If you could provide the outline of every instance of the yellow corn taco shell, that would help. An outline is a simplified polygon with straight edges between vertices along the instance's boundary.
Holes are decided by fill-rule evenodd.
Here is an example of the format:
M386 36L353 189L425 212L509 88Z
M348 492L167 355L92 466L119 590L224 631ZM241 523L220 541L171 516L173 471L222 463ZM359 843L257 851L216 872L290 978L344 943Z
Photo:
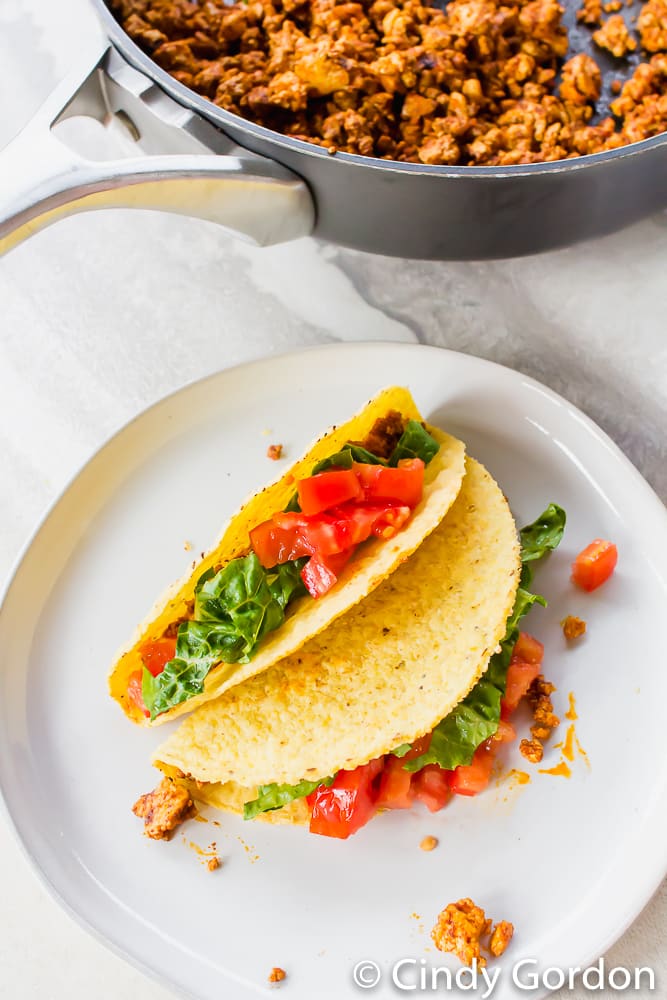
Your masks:
M363 764L431 731L467 694L482 675L505 632L506 622L513 607L520 574L520 550L515 523L502 492L488 473L477 461L466 459L466 474L458 497L444 520L422 543L413 555L368 597L287 658L194 712L156 751L153 762L166 773L185 781L194 798L233 812L242 812L243 803L256 797L257 785L315 780ZM272 821L307 822L308 812L302 800L265 816Z
M318 600L303 596L289 605L285 622L266 637L257 653L249 663L219 664L212 669L206 679L203 692L176 706L150 722L127 696L128 678L142 667L140 648L145 642L160 638L168 626L187 614L198 579L210 567L224 565L249 550L249 530L286 507L294 492L294 481L310 475L314 464L339 450L347 442L365 440L377 419L394 409L407 418L422 420L409 391L395 387L382 391L349 421L328 431L279 479L248 499L229 522L217 544L185 578L173 585L154 607L112 669L109 682L110 693L133 722L154 726L189 712L235 685L260 673L279 660L296 652L300 646L365 597L402 563L443 518L458 494L464 474L465 450L461 442L437 429L428 428L440 444L440 450L425 469L423 498L406 526L392 540L372 539L363 545L341 573L334 588Z

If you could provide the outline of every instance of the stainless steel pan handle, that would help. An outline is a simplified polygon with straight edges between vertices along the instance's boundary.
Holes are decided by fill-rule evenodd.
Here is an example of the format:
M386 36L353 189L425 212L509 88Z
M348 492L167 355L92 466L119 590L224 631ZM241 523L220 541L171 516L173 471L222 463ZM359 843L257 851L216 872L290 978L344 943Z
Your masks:
M131 66L104 40L83 69L73 72L54 93L23 131L0 154L0 255L6 252L34 233L67 215L94 209L128 207L167 211L211 220L255 244L268 245L310 234L314 223L313 200L303 180L273 161L241 149L205 119L182 107ZM84 114L106 125L120 122L143 155L98 162L81 157L60 140L54 128L65 119Z

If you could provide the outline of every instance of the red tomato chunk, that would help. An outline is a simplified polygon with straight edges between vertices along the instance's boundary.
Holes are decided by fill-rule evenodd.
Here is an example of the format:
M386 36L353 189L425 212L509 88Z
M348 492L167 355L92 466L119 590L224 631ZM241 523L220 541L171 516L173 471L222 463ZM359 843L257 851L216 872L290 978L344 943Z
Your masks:
M541 664L544 653L544 646L540 641L525 632L520 632L512 653L512 659L514 659L533 664Z
M361 485L366 500L388 500L414 508L420 502L423 493L424 463L420 458L400 460L397 468L389 468L378 465L354 463L353 469Z
M411 788L412 776L404 767L405 758L400 759L389 754L385 759L385 763L381 776L376 804L378 808L393 809L411 808L414 798L414 789Z
M406 753L402 759L408 761L416 759L426 753L430 746L432 737L431 733L424 734L424 736L413 742L411 749Z
M309 593L314 597L322 596L336 583L339 574L352 555L353 547L337 554L326 556L318 554L312 556L301 571L301 577Z
M435 764L428 764L413 776L412 786L415 798L422 802L432 812L438 811L446 805L452 794L450 783L452 776L455 772L448 771Z
M401 460L396 468L354 462L352 469L330 469L298 482L296 489L301 512L279 512L270 519L256 526L250 533L251 546L265 568L305 557L312 557L302 571L302 578L312 597L322 596L335 584L339 571L358 545L372 536L389 540L404 526L423 495L424 462L419 459ZM347 555L343 561L329 558L343 554Z
M164 669L167 663L176 656L176 638L166 637L143 643L139 650L143 665L149 670L153 677L157 677ZM150 712L145 707L142 690L143 676L143 670L138 670L129 675L127 690L129 699L137 706L146 717L150 717Z
M326 512L309 516L301 512L280 512L250 531L251 545L263 566L267 568L306 556L317 557L318 561L309 571L310 562L303 568L302 577L307 588L313 597L322 596L336 581L337 571L328 558L347 553L346 562L356 546L372 536L388 539L395 536L410 517L411 511L408 506L398 506L385 503L359 504L349 502Z
M522 699L527 693L532 683L541 672L541 663L531 663L515 660L513 656L508 670L505 694L502 700L503 718L515 710Z
M307 799L311 809L310 832L341 839L345 839L366 824L377 811L376 798L373 782L382 769L383 757L349 771L340 771L331 786L320 785Z
M161 673L168 662L176 657L176 637L170 638L167 637L156 640L147 642L142 645L139 650L142 661L145 667L149 670L153 677L157 677Z
M450 784L452 792L460 795L473 796L478 794L488 786L495 756L494 750L490 744L489 740L476 749L471 765L457 767L453 773Z
M496 733L492 738L492 743L496 745L504 743L513 742L516 738L516 731L513 725L505 719L501 718Z
M521 700L525 697L532 682L540 674L544 650L543 644L527 633L521 631L513 650L507 676L505 693L502 702L502 710L501 715L504 720L517 708Z
M142 689L142 683L143 673L140 669L130 674L128 681L127 691L128 697L147 718L151 715L144 703Z
M594 539L576 558L572 566L572 581L578 586L586 591L593 591L603 584L612 574L617 564L618 554L616 545L611 542L601 539Z
M323 472L298 482L297 489L299 504L303 513L307 515L313 515L340 505L346 501L361 499L364 494L358 478L353 470L344 470L340 469Z

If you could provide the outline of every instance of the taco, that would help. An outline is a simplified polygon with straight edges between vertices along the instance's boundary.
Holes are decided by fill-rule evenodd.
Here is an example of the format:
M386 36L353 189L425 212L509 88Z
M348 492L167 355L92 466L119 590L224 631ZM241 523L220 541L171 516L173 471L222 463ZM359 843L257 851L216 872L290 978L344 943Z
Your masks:
M424 424L408 390L393 387L382 392L348 422L326 432L286 474L247 501L231 519L213 550L158 602L111 670L110 693L132 721L152 725L173 719L256 675L290 654L367 596L401 564L439 524L459 492L464 473L464 444L436 428Z
M409 807L417 797L435 811L456 791L473 795L489 777L495 749L511 727L500 715L510 661L519 634L518 621L539 598L528 591L531 563L556 546L562 535L565 513L553 505L518 537L512 514L499 487L480 464L468 457L461 491L446 517L410 557L369 596L286 659L193 713L155 753L153 762L164 774L163 795L188 793L193 799L254 819L309 824L311 832L346 838L383 807ZM539 665L531 663L530 677L539 673Z

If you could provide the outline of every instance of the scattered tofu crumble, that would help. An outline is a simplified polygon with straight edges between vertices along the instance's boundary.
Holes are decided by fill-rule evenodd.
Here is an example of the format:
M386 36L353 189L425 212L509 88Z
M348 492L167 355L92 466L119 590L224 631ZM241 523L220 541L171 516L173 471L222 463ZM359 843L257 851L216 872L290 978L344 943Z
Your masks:
M482 948L497 958L504 953L512 938L514 930L513 925L506 921L501 921L492 930L492 920L486 917L485 911L469 898L464 898L455 903L448 904L439 915L431 934L432 939L439 950L455 954L464 965L472 966L475 962L478 968L485 968L487 959L482 955ZM488 937L488 944L483 943Z
M519 748L522 755L531 763L540 763L543 758L543 745L539 740L533 739L535 740L522 739Z
M182 822L195 814L195 806L187 790L166 776L153 791L141 796L132 808L133 813L144 820L144 834L152 839L168 839L172 831Z
M543 741L549 739L553 730L559 726L561 720L554 714L551 694L557 690L553 684L545 680L544 675L539 675L532 683L528 692L528 701L533 712L534 722L530 729L533 739Z
M494 958L502 955L508 946L513 936L514 928L510 922L506 921L500 921L496 926L492 932L489 944L489 949Z
M561 621L561 625L564 635L567 640L574 640L586 633L587 626L585 621L575 616L568 615Z

